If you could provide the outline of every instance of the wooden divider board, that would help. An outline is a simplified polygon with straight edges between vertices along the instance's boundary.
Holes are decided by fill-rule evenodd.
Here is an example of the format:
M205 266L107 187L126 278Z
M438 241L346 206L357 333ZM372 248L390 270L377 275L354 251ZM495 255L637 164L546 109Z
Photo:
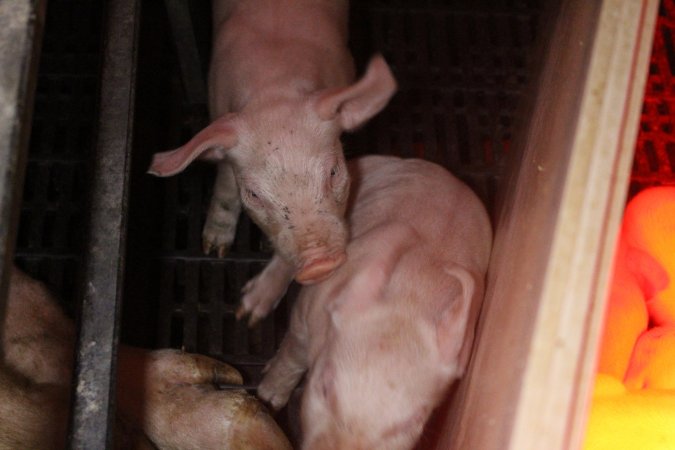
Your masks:
M624 206L638 126L658 4L657 0L562 0L551 29L541 33L550 34L527 126L515 150L513 170L507 175L495 229L495 242L488 278L487 292L478 328L478 335L469 371L458 388L438 448L472 450L537 450L578 449L582 443L615 241Z

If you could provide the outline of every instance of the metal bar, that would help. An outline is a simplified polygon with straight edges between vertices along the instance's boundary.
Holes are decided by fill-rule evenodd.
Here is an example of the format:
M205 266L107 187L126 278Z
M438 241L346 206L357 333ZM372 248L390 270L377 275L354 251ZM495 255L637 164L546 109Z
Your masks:
M0 4L0 323L4 323L4 309L16 237L30 131L39 54L41 46L46 6L46 0L3 0Z
M195 37L188 1L184 0L165 0L164 2L173 36L173 40L176 47L181 74L185 91L186 102L190 105L205 105L207 100L205 81L202 73L200 60Z
M120 309L123 278L128 185L134 104L135 68L139 22L139 0L116 0L107 2L105 36L104 40L96 153L91 175L91 200L87 250L84 258L83 283L79 341L76 354L75 381L76 385L69 437L69 448L86 450L110 448L112 443L114 416L114 386Z

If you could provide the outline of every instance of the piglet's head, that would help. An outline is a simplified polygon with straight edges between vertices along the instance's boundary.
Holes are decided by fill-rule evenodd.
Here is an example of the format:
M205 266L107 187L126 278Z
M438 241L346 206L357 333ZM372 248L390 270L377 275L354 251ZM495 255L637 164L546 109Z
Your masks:
M349 195L349 178L340 141L341 132L356 129L383 109L396 89L395 81L382 57L376 56L371 61L364 76L351 86L325 89L303 95L280 95L275 98L255 98L241 111L218 118L185 145L172 151L156 154L148 172L158 176L169 176L180 172L197 158L230 163L238 183L242 203L247 212L271 240L279 255L297 268L296 281L307 285L326 278L344 261L347 232L344 215Z

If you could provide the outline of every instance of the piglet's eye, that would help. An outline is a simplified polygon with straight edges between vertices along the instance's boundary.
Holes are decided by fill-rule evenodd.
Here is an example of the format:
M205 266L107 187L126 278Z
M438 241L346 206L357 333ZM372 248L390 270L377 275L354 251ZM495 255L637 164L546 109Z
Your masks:
M330 173L331 177L332 177L336 176L339 172L339 167L340 166L336 165L334 166L333 166Z
M250 189L245 189L244 194L244 200L248 201L248 203L253 205L257 205L261 204L261 200L258 194L254 191Z

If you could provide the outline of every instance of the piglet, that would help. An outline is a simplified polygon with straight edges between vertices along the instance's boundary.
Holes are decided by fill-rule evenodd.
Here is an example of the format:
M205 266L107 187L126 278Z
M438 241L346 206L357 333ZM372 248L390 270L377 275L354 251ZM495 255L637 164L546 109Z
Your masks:
M218 390L215 385L219 383L242 384L241 375L231 366L204 356L168 349L152 351L120 345L117 378L117 411L115 437L115 448L126 449L203 450L214 449L291 450L289 442L261 403L242 390ZM60 309L46 287L13 267L2 333L2 361L0 365L0 450L31 449L64 449L69 411L75 335L75 327Z
M287 402L291 392L306 370L308 374L301 406L302 448L315 450L342 449L412 449L429 415L446 393L451 383L464 373L473 339L474 327L484 290L484 279L491 249L491 226L484 207L472 191L440 166L421 160L405 160L394 157L370 156L350 162L350 171L356 183L347 219L352 237L347 247L347 261L326 280L302 289L293 310L289 329L258 390L259 397L278 409Z
M628 244L625 231L621 229L613 264L613 268L604 320L600 349L596 371L622 380L625 376L637 338L649 328L649 316L646 301L668 284L668 276L657 261L647 253Z
M633 355L636 341L647 330L650 323L660 325L675 324L675 286L671 280L675 277L675 187L656 187L645 189L638 194L627 204L618 239L609 294L597 370L623 380Z
M626 386L630 389L640 389L649 388L675 392L675 325L652 327L640 336L636 343L624 381Z
M647 255L655 262L656 268L648 267L641 272L643 277L651 278L654 269L664 273L657 289L650 287L646 300L651 322L655 325L675 325L675 186L660 186L646 189L637 194L628 204L625 211L622 228L627 245Z
M352 58L347 47L348 2L344 0L221 0L213 2L213 47L209 77L209 105L212 123L179 149L155 155L149 172L158 176L168 176L183 171L196 157L218 162L218 172L213 195L203 232L204 251L208 253L215 248L221 257L232 243L241 206L270 239L275 249L275 254L267 269L245 289L245 294L253 289L256 282L276 284L269 272L283 272L305 285L325 278L344 261L347 236L344 214L349 192L349 178L340 141L340 133L358 128L385 107L397 86L382 56L374 56L361 79L355 82Z

